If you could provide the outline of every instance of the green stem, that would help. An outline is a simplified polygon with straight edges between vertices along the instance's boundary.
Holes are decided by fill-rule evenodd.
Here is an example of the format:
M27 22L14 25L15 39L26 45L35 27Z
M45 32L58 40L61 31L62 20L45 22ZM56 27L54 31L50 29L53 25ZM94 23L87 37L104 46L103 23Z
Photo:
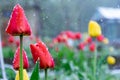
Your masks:
M93 70L94 80L96 80L96 72L97 60L97 49L96 49L94 53L94 59ZM97 48L97 44L96 47Z
M45 69L45 80L47 80L47 69Z
M20 35L20 65L19 74L20 80L23 80L23 56L22 52L23 40L23 35Z

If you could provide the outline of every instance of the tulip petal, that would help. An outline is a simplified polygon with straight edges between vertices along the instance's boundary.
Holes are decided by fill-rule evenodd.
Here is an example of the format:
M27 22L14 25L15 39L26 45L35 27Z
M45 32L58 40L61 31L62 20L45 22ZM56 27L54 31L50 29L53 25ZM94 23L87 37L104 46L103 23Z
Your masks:
M25 35L31 35L31 31L30 26L25 15L23 8L18 4L17 4L14 8L12 12L12 15L11 16L7 27L6 30L7 33L14 36Z
M45 44L41 41L39 41L39 42L35 44L31 44L30 46L31 52L35 63L39 58L40 60L40 67L41 69L52 68L54 67L54 61L48 50L48 49Z
M90 21L88 27L88 32L91 37L96 37L100 35L101 35L102 31L101 33L101 27L98 23L94 21Z
M23 80L29 80L29 77L26 70L24 68L23 73ZM19 80L19 72L18 70L15 78L15 80Z
M19 67L20 63L19 65L20 61L20 47L18 47L15 54L13 62L13 68L16 70L18 70L20 66ZM27 56L25 51L23 49L22 54L23 52L23 68L26 69L29 67L29 64Z

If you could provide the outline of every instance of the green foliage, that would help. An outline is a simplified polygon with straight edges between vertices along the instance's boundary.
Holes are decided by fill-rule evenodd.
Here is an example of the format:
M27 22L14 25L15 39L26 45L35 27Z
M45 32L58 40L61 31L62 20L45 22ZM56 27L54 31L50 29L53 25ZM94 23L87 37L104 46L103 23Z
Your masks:
M12 69L8 68L4 69L6 70L7 79L10 80L14 80L15 78L15 73ZM0 78L2 78L2 72L0 68Z
M39 62L37 61L33 71L31 76L30 79L31 80L40 80L39 75Z
M93 57L94 53L89 51L88 49L84 50L85 51L78 50L74 48L70 48L60 44L61 45L55 46L55 48L50 50L50 51L52 54L55 60L55 70L54 68L55 74L60 75L58 76L57 76L53 79L58 79L62 80L59 78L64 77L61 79L64 79L68 77L68 76L72 76L72 78L70 80L73 78L73 80L93 80ZM108 49L108 47L104 47L103 45L104 48L100 50L97 54L97 80L111 80L116 79L118 78L113 75L108 73L107 71L109 71L109 70L108 66L106 62L106 58L108 55L109 51L107 51ZM78 79L74 79L72 75L75 75L77 78ZM58 51L55 50L57 46L58 50ZM64 75L61 75L62 74Z
M48 71L48 79L51 80L61 80L65 79L74 80L93 80L93 57L94 53L89 51L88 47L84 50L82 51L75 48L77 47L69 47L63 44L57 44L59 45L55 45L52 49L50 46L49 50L52 55L52 58L53 56L55 62L55 66L54 71L50 69ZM100 50L98 47L97 51L98 49L97 55L98 53L97 60L97 77L98 79L96 80L119 80L119 77L114 75L110 74L111 72L108 67L107 63L106 62L106 58L110 52L108 46L105 47L104 45L98 44L102 46L101 47ZM35 67L32 73L31 78L30 80L39 79L39 71L38 66L39 68L38 62L37 62ZM5 54L3 55L6 55L6 58L10 58L8 57L10 56L13 57L7 53L10 53L10 51L13 55L10 48L4 48L3 51ZM9 79L9 80L13 80L15 74L14 74L11 76L7 75ZM29 48L26 47L25 49L29 56L30 52ZM7 74L12 74L11 71L7 71ZM43 76L40 76L42 80L43 78L44 80ZM30 54L30 57L28 58L32 59ZM42 70L40 73L43 72ZM2 77L1 74L0 77Z
M13 58L14 56L14 52L12 48L8 47L4 47L3 50L3 54L4 58Z
M15 72L11 69L7 68L6 70L6 74L8 78L8 80L14 80L15 78Z

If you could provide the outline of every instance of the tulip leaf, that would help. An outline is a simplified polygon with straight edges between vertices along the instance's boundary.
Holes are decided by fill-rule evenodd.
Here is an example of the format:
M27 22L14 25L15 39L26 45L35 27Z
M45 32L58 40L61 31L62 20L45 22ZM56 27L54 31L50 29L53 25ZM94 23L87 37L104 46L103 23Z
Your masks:
M39 62L37 61L33 71L31 76L30 79L31 80L40 80L39 75Z

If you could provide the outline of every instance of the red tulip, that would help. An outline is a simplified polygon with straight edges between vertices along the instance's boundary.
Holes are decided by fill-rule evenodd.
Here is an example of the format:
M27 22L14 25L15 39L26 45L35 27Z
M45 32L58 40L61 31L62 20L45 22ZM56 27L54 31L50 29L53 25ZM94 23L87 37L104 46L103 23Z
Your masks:
M18 47L15 53L14 59L13 62L13 67L15 70L19 70L20 64L20 56L19 58L20 54L20 47ZM22 51L23 55L23 68L26 69L29 67L29 64L27 56L25 50L24 52L24 48Z
M8 39L9 43L13 43L14 41L14 37L13 36L9 36Z
M82 36L81 33L77 32L76 34L75 32L75 39L81 39Z
M68 38L73 39L75 39L75 36L73 32L71 31L66 31L66 33L64 34L66 34Z
M32 35L28 38L30 38L30 40L34 40L34 35Z
M5 45L7 44L3 41L1 41L2 48L3 47L7 46Z
M16 40L15 43L17 47L20 46L20 41L18 40Z
M40 68L43 69L50 68L54 68L54 63L53 59L48 50L48 49L45 44L41 41L39 41L39 42L35 44L31 44L30 46L31 52L33 57L34 63L39 59L40 59Z
M89 50L92 52L94 52L96 47L95 44L96 43L91 43L89 47Z
M97 37L97 39L100 43L101 42L104 40L104 36L102 35L101 35Z
M88 43L91 43L92 41L92 37L88 37L87 40Z
M63 40L61 40L61 36L59 35L55 38L58 43L59 43Z
M64 33L63 35L59 35L57 38L57 40L59 43L62 42L67 42L67 38L68 39L66 35Z
M52 42L55 44L58 43L58 39L56 38L54 38Z
M23 8L18 4L14 7L14 8L11 16L7 27L6 30L7 33L14 36L25 35L31 35L31 31L30 26L25 15Z
M78 47L80 50L84 50L85 46L85 44L84 43L80 43L78 46Z

